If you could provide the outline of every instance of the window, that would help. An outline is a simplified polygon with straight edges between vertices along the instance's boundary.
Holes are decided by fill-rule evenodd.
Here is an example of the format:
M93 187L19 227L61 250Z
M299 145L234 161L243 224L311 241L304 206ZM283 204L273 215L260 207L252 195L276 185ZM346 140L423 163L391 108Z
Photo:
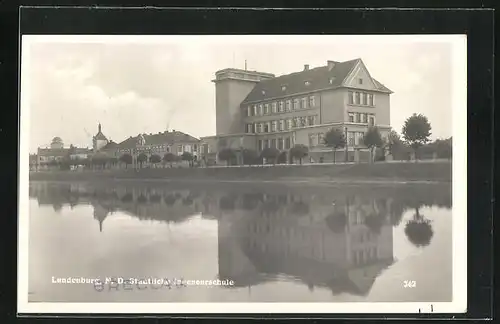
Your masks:
M361 123L367 123L367 117L365 113L361 113Z
M284 130L285 126L285 122L284 120L280 120L279 123L279 130L282 131Z
M259 131L260 133L264 132L264 125L265 124L261 123L259 125Z
M292 119L288 119L286 122L287 125L287 129L291 129L293 127L293 123Z
M269 104L265 104L264 107L264 114L267 114L265 115L269 114Z
M247 133L252 133L253 131L253 125L251 124L247 124Z
M272 148L276 148L276 139L271 139L270 142L270 147Z
M355 142L355 133L353 132L348 132L348 146L354 146Z
M310 96L309 99L309 105L310 107L314 107L315 105L315 98L314 96Z
M301 99L302 103L302 107L303 109L307 108L307 98L303 98Z
M369 97L369 103L367 103L371 106L374 106L375 102L375 99L374 94L370 94Z
M360 103L360 94L359 92L355 92L355 104L359 105Z
M290 149L291 147L291 141L289 137L288 136L285 140L285 149Z
M261 103L259 106L259 115L263 115L263 106Z
M354 113L349 113L348 117L349 115L349 122L353 123L354 121Z
M324 143L324 133L319 133L318 136L318 145L323 145Z
M286 91L286 87L284 84L281 89L283 90L281 91Z
M361 100L363 105L367 105L367 94L365 93L361 93Z
M261 151L262 151L263 147L263 140L259 140L258 143L258 150Z
M283 138L278 138L278 148L279 150L283 150L284 146L284 142Z
M170 146L167 146L166 148L166 152L170 152Z
M355 120L356 123L360 123L360 113L356 113L355 116L356 117Z
M348 103L350 104L354 104L354 93L352 91L348 91Z
M300 126L303 127L307 126L307 118L305 117L301 117L300 120Z
M278 131L277 130L277 121L272 121L271 127L271 131L274 132Z
M287 100L286 103L286 111L290 111L291 109L291 100Z
M264 132L267 133L269 132L269 124L267 123L265 124L264 125Z
M332 82L336 79L333 77L332 77L329 79L329 83L332 84L334 83Z
M258 114L257 110L257 106L255 104L253 107L253 116L257 116Z
M293 102L293 108L294 110L298 109L299 101L298 99L294 99Z
M309 134L309 147L311 147L315 146L316 142L315 144L315 140L316 134Z
M309 81L305 81L305 86L309 86L310 84L310 82Z
M263 140L263 146L264 148L268 148L269 146L269 141L267 140Z
M278 103L274 102L272 104L272 113L276 113L277 111L277 104Z
M247 109L247 116L252 116L252 110L251 106L248 106Z
M279 103L279 112L283 112L284 110L284 103L285 102L281 101Z
M359 78L358 81L359 84L363 84L363 79L361 78Z
M370 126L374 126L375 124L375 118L374 116L370 116L369 119L369 124Z
M183 150L182 145L178 145L178 151L179 153L183 152Z

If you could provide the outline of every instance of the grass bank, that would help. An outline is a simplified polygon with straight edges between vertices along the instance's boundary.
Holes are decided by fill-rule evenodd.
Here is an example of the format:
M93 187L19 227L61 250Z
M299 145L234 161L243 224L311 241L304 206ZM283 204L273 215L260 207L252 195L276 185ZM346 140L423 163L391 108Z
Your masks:
M41 181L87 181L110 180L173 180L196 181L301 181L376 182L406 182L410 181L421 182L451 182L452 176L452 162L420 162L414 163L402 162L382 163L371 164L342 164L288 165L241 167L182 168L171 168L143 169L136 171L132 169L107 170L95 171L48 171L30 172L30 180Z

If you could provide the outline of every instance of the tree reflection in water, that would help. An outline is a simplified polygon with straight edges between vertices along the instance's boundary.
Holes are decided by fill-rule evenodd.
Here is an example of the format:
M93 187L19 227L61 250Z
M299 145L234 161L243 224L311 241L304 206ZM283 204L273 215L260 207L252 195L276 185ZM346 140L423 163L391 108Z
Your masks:
M344 231L345 231L347 224L347 215L342 211L335 211L335 212L329 215L325 220L328 227L331 230L335 233L340 233Z
M408 221L405 227L405 233L411 243L418 247L424 247L429 245L434 233L431 225L431 221L427 219L422 215L420 215L419 208L415 208L416 212L414 215L412 220Z

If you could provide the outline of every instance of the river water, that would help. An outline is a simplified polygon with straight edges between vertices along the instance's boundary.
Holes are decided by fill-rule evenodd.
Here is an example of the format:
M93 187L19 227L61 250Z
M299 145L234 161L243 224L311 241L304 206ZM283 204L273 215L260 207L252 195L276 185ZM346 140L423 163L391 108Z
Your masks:
M29 302L357 302L444 302L452 300L452 240L451 185L348 186L322 185L206 183L197 185L192 184L118 181L97 184L73 183L30 182L29 245ZM74 279L100 279L92 283L61 283Z

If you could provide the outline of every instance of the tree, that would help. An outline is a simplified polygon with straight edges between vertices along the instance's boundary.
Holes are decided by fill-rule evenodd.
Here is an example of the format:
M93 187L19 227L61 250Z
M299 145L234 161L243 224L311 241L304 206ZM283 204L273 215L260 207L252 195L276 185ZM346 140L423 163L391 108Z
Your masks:
M385 145L390 154L394 157L396 156L398 151L400 151L404 144L401 139L399 134L396 131L392 130L388 133Z
M331 130L326 133L323 141L326 146L332 148L333 152L333 161L335 164L335 160L336 150L339 148L343 148L346 144L346 140L344 134L340 129L336 128L332 128Z
M402 132L405 140L413 150L416 160L418 148L427 143L431 134L431 126L427 118L423 114L414 114L407 119L404 124Z
M121 155L119 159L121 161L119 162L125 163L127 169L128 165L132 164L132 156L130 154L126 153L122 155Z
M254 150L250 149L245 149L242 151L243 163L245 165L251 165L256 164L259 157L258 153Z
M264 160L265 157L266 161L270 160L274 165L276 162L276 160L280 153L279 149L268 147L263 149L260 155Z
M229 148L225 148L218 152L218 158L223 161L227 161L226 162L228 166L231 162L233 160L236 158L236 154L235 154L234 150L233 150Z
M155 154L154 154L150 156L149 161L151 163L155 165L161 162L162 160L162 159L159 155Z
M287 162L287 151L283 151L278 155L277 162L279 164L286 164Z
M370 154L370 162L372 163L374 160L374 150L376 147L380 147L379 148L383 146L383 142L379 131L377 127L370 127L366 133L364 134L363 141L364 145L369 148Z
M144 153L140 153L137 157L137 163L139 163L140 167L141 169L143 164L144 163L148 161L148 156Z
M193 154L189 152L183 152L182 156L181 154L181 159L188 162L189 166L192 166L193 156Z
M177 156L170 152L166 153L165 153L163 157L163 161L167 163L170 163L170 167L172 167L172 163L176 161L177 161Z
M290 150L290 155L292 159L297 159L301 162L299 163L302 164L302 159L308 155L309 153L308 151L308 147L302 144L295 144Z

